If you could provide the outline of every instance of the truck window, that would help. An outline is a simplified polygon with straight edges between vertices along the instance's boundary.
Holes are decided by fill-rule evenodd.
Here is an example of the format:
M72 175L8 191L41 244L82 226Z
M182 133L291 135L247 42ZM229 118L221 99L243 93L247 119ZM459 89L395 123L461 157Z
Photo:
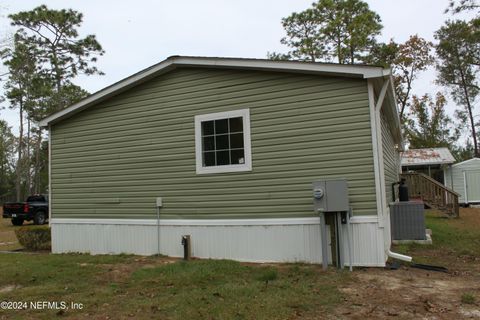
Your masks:
M45 197L43 196L29 196L26 201L29 202L45 202Z

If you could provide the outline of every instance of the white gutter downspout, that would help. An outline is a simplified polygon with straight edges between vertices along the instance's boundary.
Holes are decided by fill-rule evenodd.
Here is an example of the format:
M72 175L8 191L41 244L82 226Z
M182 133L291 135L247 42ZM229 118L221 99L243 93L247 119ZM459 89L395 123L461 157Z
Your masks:
M381 111L383 104L391 78L386 79L388 80L384 80L383 85L378 97L377 103L375 103L374 85L373 81L368 81L368 87L371 112L372 131L374 155L375 175L377 186L376 185L377 195L377 208L379 220L379 227L384 227L384 210L387 208L386 205L387 200L385 198L386 193L385 186L384 166L383 161L383 148L381 122ZM387 256L396 259L408 262L412 262L412 257L393 252L389 248L386 251Z
M49 226L51 226L52 208L52 184L51 180L52 170L52 166L51 162L52 158L52 140L51 127L52 126L48 125L48 211L49 217L48 215Z
M387 249L387 255L392 258L395 259L403 261L410 262L412 261L412 257L408 256L393 252L389 249L388 251Z
M380 183L382 206L381 215L379 221L380 227L384 227L385 221L385 211L388 207L388 202L386 198L385 173L383 154L383 140L382 129L381 112L382 108L387 92L390 82L390 76L383 84L382 88L378 97L378 100L375 106L375 126L377 137L377 142L378 146L377 148L379 156L379 160L378 165L379 165Z
M380 157L378 149L378 138L376 128L376 123L375 100L374 87L373 80L368 80L368 87L369 105L370 113L371 129L372 143L374 171L375 187L376 197L377 213L378 217L383 211L383 200L381 186L381 180L379 166Z
M384 227L384 211L386 207L385 190L385 181L383 161L383 148L381 127L380 114L381 107L387 91L389 80L385 81L380 92L377 102L375 104L375 99L374 84L373 80L368 80L368 89L370 109L371 128L372 140L373 158L374 162L375 184L376 191L377 211L379 227Z

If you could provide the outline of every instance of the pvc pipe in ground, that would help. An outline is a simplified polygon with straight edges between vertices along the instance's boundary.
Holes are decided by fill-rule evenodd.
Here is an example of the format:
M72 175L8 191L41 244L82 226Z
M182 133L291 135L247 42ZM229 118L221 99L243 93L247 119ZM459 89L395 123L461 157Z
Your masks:
M388 250L387 253L388 256L394 259L400 260L403 261L410 262L412 261L412 257L408 256L393 252L390 250Z
M353 212L351 207L350 207L348 212L347 213L347 242L348 246L349 262L349 269L351 273L353 270L353 258L352 249L353 245L351 242L351 237L350 233L352 232L350 223L350 219L353 215Z

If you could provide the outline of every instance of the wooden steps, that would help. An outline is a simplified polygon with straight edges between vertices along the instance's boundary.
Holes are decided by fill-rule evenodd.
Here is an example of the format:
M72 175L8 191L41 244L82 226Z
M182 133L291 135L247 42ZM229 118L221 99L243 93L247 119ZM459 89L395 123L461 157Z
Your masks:
M402 173L400 176L405 179L408 187L409 199L413 200L417 199L423 201L427 207L439 210L445 212L448 216L459 217L459 205L458 200L459 194L440 183L427 175L420 173Z

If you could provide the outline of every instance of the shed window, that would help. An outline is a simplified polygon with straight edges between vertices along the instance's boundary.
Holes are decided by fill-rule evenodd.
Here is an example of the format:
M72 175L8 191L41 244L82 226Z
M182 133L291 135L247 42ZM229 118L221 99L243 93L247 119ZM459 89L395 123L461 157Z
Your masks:
M197 174L247 171L251 171L250 131L249 109L195 116L196 145Z

